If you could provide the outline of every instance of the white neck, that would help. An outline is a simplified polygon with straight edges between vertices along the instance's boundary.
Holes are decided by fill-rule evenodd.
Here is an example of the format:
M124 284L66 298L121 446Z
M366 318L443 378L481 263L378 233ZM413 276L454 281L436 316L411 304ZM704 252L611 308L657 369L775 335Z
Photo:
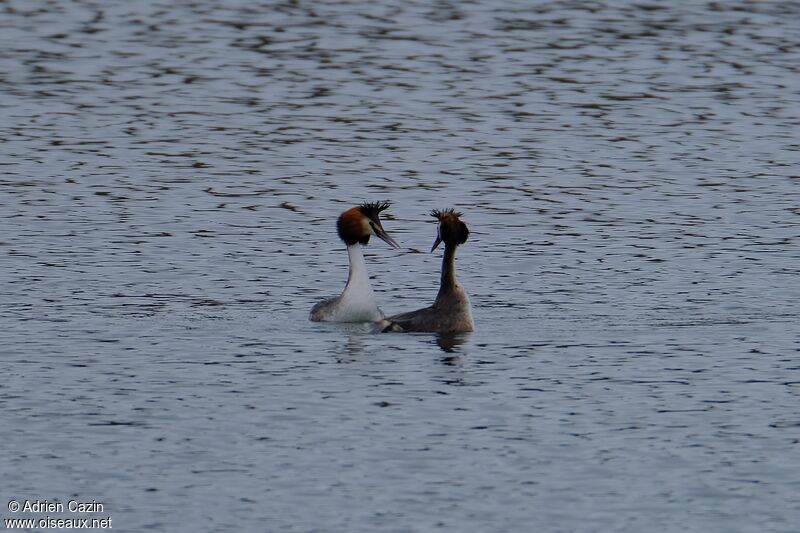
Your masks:
M347 246L349 261L349 267L348 280L344 292L348 292L348 290L361 290L366 289L371 294L371 287L362 248L360 244L356 244Z
M347 247L349 259L349 272L347 284L341 296L341 311L346 315L348 320L377 320L383 317L376 304L365 262L361 245L355 244Z

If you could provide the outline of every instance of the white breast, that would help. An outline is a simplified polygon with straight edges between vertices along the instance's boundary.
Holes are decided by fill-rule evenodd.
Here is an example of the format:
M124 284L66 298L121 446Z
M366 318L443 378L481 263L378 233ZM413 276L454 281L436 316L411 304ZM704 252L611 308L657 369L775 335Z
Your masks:
M373 322L383 318L383 314L377 306L368 275L361 245L356 244L347 247L349 258L349 274L347 284L342 294L338 297L319 304L312 310L311 319L318 321L351 322Z

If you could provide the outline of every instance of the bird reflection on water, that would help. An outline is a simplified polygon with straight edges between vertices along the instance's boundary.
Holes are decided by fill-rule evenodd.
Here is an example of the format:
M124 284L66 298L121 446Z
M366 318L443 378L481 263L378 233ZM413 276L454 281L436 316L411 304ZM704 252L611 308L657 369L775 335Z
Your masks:
M440 333L436 335L436 343L445 353L457 353L461 352L461 348L468 340L471 335L470 331L465 333Z
M464 353L463 348L472 335L471 331L466 333L440 333L436 335L431 344L435 343L444 353L449 354L441 359L443 363L451 366L460 364ZM336 360L341 363L362 356L367 348L367 339L376 333L364 331L362 332L352 332L345 337L345 342L337 352L339 356ZM428 334L423 337L429 338Z

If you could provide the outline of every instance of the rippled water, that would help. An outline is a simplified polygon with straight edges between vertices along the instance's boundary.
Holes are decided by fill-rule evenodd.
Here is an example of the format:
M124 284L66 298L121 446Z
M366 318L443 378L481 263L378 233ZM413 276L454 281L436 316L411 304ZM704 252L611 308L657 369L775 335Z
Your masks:
M16 2L0 3L0 161L1 342L2 517L39 517L5 511L8 499L98 500L121 531L795 531L800 520L800 438L799 243L800 5L796 2L275 2ZM389 314L428 305L436 293L440 255L426 253L436 236L430 209L453 206L464 212L473 234L459 254L459 275L472 300L477 332L460 338L370 333L368 326L309 323L306 314L316 301L339 293L346 278L346 256L332 226L340 211L363 200L392 200L384 226L404 246L401 251L373 241L367 259L379 303Z

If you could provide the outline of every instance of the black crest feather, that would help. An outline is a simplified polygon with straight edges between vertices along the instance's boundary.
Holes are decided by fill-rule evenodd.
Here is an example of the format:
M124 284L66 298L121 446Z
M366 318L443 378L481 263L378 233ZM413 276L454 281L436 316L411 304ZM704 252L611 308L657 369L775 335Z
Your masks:
M443 216L452 215L456 217L460 217L463 215L461 212L457 212L452 208L448 208L446 209L438 210L436 209L432 210L430 214L437 219L441 220Z
M362 213L366 216L370 218L377 218L379 215L379 213L389 208L391 204L388 202L364 202L358 206Z

